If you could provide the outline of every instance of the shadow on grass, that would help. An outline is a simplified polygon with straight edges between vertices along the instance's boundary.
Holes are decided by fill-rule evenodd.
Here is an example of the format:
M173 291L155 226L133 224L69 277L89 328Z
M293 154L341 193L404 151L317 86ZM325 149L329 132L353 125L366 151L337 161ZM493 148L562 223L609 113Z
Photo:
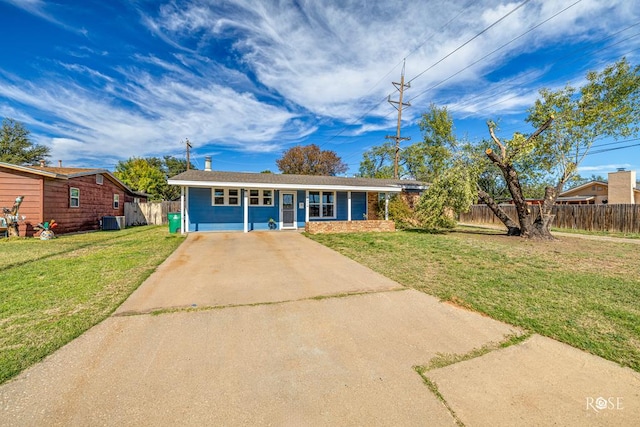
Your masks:
M457 228L449 232L459 234L483 235L490 235L507 236L507 231L505 230L490 229L474 228Z
M427 234L437 234L441 235L448 234L453 230L439 229L434 229L414 228L405 228L397 230L410 233Z
M454 229L432 229L414 228L410 228L398 230L409 233L425 234L440 235L459 234L482 235L490 235L507 236L506 230L491 229L483 228L464 228L458 227Z

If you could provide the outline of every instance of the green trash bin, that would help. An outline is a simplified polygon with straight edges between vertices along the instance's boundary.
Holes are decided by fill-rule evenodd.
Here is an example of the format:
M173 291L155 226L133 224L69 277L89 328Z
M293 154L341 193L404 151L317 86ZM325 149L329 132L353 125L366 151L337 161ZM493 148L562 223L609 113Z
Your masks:
M175 212L173 213L168 213L169 232L172 233L176 233L180 231L181 227L181 213L179 212Z

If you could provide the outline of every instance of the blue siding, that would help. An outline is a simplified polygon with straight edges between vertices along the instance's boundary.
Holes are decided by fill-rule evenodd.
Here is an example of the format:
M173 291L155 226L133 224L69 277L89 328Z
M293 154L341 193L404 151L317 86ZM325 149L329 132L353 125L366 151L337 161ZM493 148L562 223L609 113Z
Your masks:
M305 212L304 203L306 203L306 192L303 190L298 190L297 193L297 198L296 202L297 206L297 227L300 228L304 228L305 226ZM300 202L301 203L303 203L303 208L299 209Z
M241 231L244 229L243 218L244 213L243 208L243 198L240 206L211 206L211 188L189 188L189 231ZM269 230L268 223L270 217L277 221L279 201L276 193L274 202L274 206L249 206L249 230Z
M211 188L192 188L189 191L188 209L189 213L189 231L242 231L244 227L243 220L244 210L242 205L245 193L241 192L241 206L211 206ZM275 190L274 195L274 206L249 206L249 230L269 230L268 223L270 217L279 222L280 191ZM367 201L366 192L352 192L352 221L363 220L367 210ZM325 221L338 220L346 221L348 217L348 199L347 192L336 192L336 219L325 219ZM305 222L305 214L304 203L306 199L306 192L302 190L296 190L296 219L298 228L304 228ZM304 204L300 210L300 203Z
M336 212L336 216L335 220L344 221L348 220L348 196L347 192L336 192L336 207L335 205Z
M366 192L352 192L352 220L356 221L357 220L364 220L367 212L367 196Z

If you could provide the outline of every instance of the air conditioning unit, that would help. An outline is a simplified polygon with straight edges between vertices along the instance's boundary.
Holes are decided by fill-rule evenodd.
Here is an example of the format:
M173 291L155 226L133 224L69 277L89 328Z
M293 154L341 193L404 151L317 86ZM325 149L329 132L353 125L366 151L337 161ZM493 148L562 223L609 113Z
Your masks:
M102 230L119 230L124 229L126 225L125 216L102 216Z

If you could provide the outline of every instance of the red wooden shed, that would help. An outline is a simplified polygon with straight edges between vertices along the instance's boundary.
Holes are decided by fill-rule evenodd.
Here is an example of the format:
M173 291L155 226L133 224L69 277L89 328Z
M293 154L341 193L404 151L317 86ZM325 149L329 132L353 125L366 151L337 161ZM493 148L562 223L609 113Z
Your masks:
M100 222L104 216L124 216L124 202L147 202L147 195L133 191L120 181L109 171L102 169L56 167L38 166L21 166L0 162L0 207L11 207L18 196L25 196L18 215L27 217L20 224L20 236L31 236L37 231L33 229L39 222L54 220L59 224L54 231L59 234L82 231L96 230L100 228Z

